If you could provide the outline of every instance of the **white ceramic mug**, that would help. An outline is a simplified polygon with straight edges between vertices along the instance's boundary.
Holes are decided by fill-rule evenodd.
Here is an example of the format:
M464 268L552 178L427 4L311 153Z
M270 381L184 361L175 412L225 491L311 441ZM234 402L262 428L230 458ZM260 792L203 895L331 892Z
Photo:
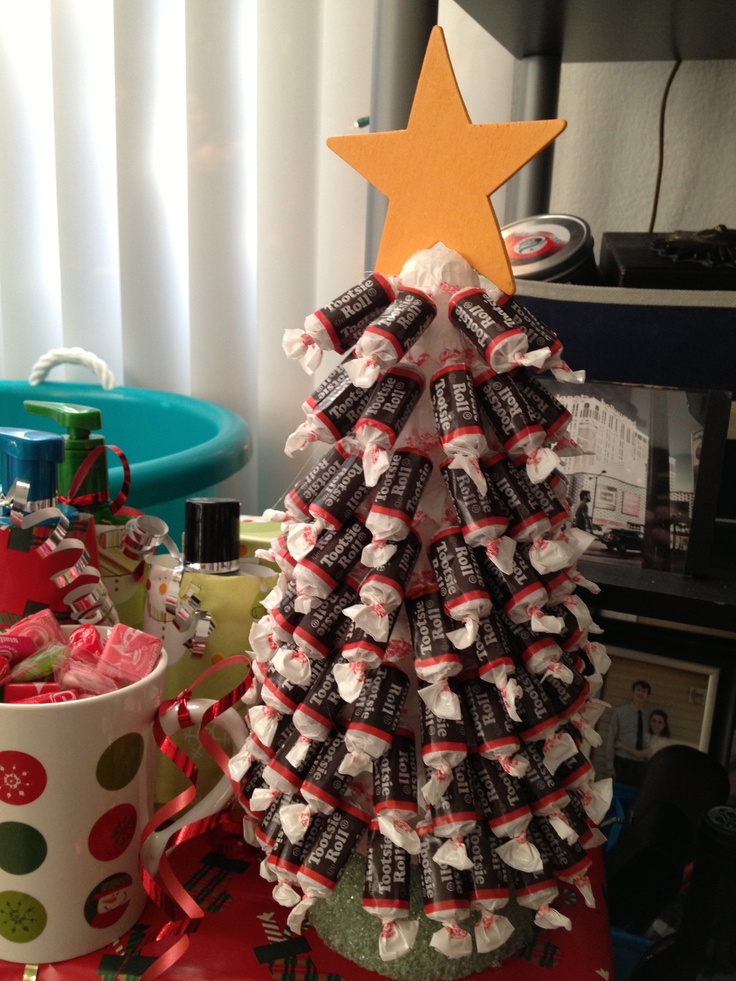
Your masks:
M0 958L10 962L41 963L78 957L109 944L130 929L143 911L147 898L139 874L140 833L152 815L156 758L158 751L151 726L159 707L167 662L165 651L153 672L145 678L115 692L71 702L39 705L0 704ZM226 777L183 818L149 838L146 863L153 875L169 838L184 824L224 807L232 794ZM244 722L232 708L215 720L229 735L237 751L247 736ZM191 716L198 722L211 701L198 699L189 706ZM163 726L169 735L178 727L176 706L164 716Z

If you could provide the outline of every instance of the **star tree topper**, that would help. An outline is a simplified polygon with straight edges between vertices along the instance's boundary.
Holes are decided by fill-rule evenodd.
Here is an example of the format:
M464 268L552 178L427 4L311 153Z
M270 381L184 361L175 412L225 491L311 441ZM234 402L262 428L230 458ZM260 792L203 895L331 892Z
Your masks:
M398 275L405 261L418 250L430 248L439 242L462 255L480 273L509 295L515 292L514 279L501 231L489 196L564 130L565 120L472 124L458 88L441 27L434 27L430 37L406 130L332 137L327 140L327 146L348 163L390 200L375 269L387 275Z

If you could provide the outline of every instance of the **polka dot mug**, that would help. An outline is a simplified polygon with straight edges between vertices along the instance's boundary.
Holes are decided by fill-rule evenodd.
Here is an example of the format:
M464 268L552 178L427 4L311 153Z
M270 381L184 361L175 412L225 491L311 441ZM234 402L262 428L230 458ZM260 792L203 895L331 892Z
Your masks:
M164 653L152 674L130 686L91 698L55 704L0 704L0 960L24 963L40 963L74 958L106 946L131 928L142 912L147 898L139 876L139 838L153 811L156 758L160 755L151 727L160 703L167 660ZM248 734L240 717L232 708L216 719L238 750ZM197 807L199 816L216 811L229 800L229 784L225 777ZM178 829L176 824L167 828L165 838L155 838L154 866L167 840ZM210 701L200 700L189 709L198 721ZM165 716L165 730L171 733L177 724L175 710Z

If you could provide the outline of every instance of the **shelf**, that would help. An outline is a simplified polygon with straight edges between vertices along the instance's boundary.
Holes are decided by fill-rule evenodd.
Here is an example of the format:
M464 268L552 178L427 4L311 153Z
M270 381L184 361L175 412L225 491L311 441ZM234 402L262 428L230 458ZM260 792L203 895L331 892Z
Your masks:
M557 56L564 62L602 62L676 60L712 60L736 58L736 4L731 0L618 0L611 2L596 0L457 0L458 4L518 60L537 55Z
M731 0L594 0L456 0L459 5L520 62L522 70L515 82L514 100L519 120L556 117L561 63L698 60L736 59L736 4ZM508 184L505 223L548 212L554 151L551 146L523 168Z
M595 598L595 604L603 608L638 616L698 627L736 632L736 584L732 572L728 579L718 577L698 579L679 574L642 569L627 564L613 565L581 559L579 566L582 573L601 587L601 594Z

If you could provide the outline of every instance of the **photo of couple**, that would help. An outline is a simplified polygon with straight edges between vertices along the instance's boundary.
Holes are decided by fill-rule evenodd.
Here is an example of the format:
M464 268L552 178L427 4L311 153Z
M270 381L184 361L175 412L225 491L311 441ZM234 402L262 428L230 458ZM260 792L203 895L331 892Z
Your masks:
M637 678L631 686L631 700L619 706L613 712L607 742L607 759L609 771L615 782L637 787L641 786L649 759L660 749L672 743L668 713L663 709L650 707L651 684L646 680Z
M641 786L649 761L662 748L675 743L689 745L707 752L710 736L719 670L711 667L606 645L612 660L600 698L609 706L603 713L597 726L599 745L592 747L591 758L598 777L612 777L615 783L637 788Z

